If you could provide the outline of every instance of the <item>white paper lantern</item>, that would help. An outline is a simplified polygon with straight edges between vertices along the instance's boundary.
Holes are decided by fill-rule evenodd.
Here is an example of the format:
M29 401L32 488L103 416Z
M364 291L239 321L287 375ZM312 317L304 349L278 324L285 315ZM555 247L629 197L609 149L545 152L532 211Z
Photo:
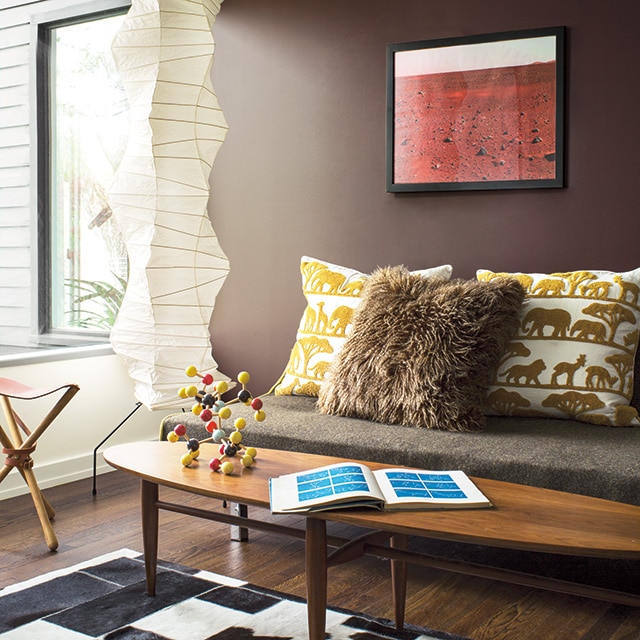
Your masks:
M214 48L212 26L222 3L211 0L135 0L111 48L130 103L131 123L128 146L109 193L110 204L124 237L130 261L130 276L123 303L110 336L114 352L124 359L135 386L135 398L150 410L179 406L178 389L185 384L185 367L194 364L201 373L212 373L217 380L230 378L218 372L212 354L209 327L215 299L229 271L229 262L218 242L207 213L209 178L214 158L226 136L227 124L212 87L211 76Z

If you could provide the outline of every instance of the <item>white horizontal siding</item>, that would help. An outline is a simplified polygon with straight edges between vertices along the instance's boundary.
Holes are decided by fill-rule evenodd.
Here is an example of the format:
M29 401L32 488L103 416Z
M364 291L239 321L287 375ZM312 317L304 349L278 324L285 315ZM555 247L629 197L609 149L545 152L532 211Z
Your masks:
M24 314L22 309L14 309L10 307L3 307L0 311L0 340L2 345L11 346L29 346L24 341L24 332L22 325L24 322ZM14 336L18 337L20 343L12 342Z
M15 47L19 47L29 42L30 36L30 29L29 18L26 13L21 21L20 19L17 24L9 25L2 25L0 32L1 37L0 44L0 51L10 49ZM21 61L26 64L27 58L23 58Z
M30 230L28 226L22 227L11 226L2 230L2 249L15 248L28 247L30 243Z
M10 127L4 128L0 126L0 143L3 148L28 147L30 143L29 136L29 126Z
M0 130L7 127L24 126L28 126L30 109L28 104L21 104L0 108ZM1 68L0 73L2 73Z
M31 271L29 268L10 267L0 270L0 288L22 288L30 286Z
M21 0L0 0L0 6L3 10L0 14L0 27L7 25L14 25L18 23L23 23L29 21L30 10L27 4L36 4L32 1L28 2Z
M23 23L0 29L0 344L22 346L29 345L31 341L32 311L31 227L33 218L30 209L31 196L30 139L29 73L30 29L27 16L22 16Z
M28 336L25 339L24 330L22 327L18 327L18 328L4 324L0 324L0 345L27 347L35 341ZM9 319L13 319L12 315Z
M6 187L22 187L30 185L29 165L25 165L21 166L0 167L0 184ZM0 220L0 226L2 223Z
M4 147L0 146L0 166L2 168L20 167L29 166L30 162L30 153L29 146L23 145L24 146L10 147ZM0 185L0 193L1 191L4 185ZM0 140L0 145L3 143Z
M19 287L7 287L1 289L2 303L0 306L0 324L6 324L9 326L23 326L25 318L23 317L25 312L29 308L24 306L24 293ZM21 321L15 323L15 319L20 319ZM26 320L29 321L28 315Z
M28 103L29 93L28 87L25 83L20 85L4 87L0 86L0 108L3 108L15 106L22 104Z
M0 208L3 205L15 207L29 206L30 202L30 189L27 185L26 187L6 187L0 188ZM2 243L0 241L0 247L2 247Z
M7 206L2 206L0 203L0 230L9 226L25 226L30 227L31 221L31 213L29 207Z
M31 266L28 254L23 251L22 248L10 247L2 247L0 254L0 269L20 267L18 268L30 268Z
M25 62L17 65L2 67L2 74L0 77L0 88L12 88L26 86L25 80L28 78L29 69L28 64ZM16 49L20 51L21 47Z

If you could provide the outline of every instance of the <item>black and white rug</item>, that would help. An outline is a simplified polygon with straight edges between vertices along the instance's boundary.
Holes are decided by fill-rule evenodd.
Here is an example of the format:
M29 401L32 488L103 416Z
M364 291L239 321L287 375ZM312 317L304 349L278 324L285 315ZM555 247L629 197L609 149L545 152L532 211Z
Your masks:
M144 560L137 552L123 549L62 570L58 570L0 590L0 640L260 640L303 640L307 638L306 603L299 599L210 572L195 570L179 565L159 562L156 597L146 596ZM393 623L343 610L329 609L327 613L327 638L333 640L464 640L460 636L408 626L401 633L394 630Z

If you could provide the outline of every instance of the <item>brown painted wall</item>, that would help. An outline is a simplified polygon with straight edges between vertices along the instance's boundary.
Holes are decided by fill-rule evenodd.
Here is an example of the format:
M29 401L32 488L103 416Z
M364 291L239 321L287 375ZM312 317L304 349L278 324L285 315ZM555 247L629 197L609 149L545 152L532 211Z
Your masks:
M404 264L413 269L445 263L454 265L454 276L470 278L480 266L497 270L562 271L581 268L625 270L640 266L638 202L640 140L637 29L640 7L636 0L562 0L514 1L441 0L225 0L213 31L217 42L213 78L230 130L213 168L210 210L215 230L231 263L231 272L219 296L213 318L214 357L229 376L246 367L254 375L253 392L266 390L285 367L304 305L298 263L303 254L368 271L379 265ZM567 189L390 195L385 192L385 51L388 43L563 25L568 28Z

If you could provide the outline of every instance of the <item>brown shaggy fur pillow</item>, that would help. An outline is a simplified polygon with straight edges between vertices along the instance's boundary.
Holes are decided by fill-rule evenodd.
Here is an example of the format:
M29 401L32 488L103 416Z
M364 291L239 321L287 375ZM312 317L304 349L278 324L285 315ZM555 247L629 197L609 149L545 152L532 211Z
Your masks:
M516 329L524 292L520 284L512 279L496 279L490 282L456 280L450 281L410 274L404 267L378 269L369 279L362 294L362 301L354 317L352 331L335 360L328 380L320 389L318 408L324 413L364 418L379 422L458 431L469 431L481 428L484 424L483 399L501 355Z

